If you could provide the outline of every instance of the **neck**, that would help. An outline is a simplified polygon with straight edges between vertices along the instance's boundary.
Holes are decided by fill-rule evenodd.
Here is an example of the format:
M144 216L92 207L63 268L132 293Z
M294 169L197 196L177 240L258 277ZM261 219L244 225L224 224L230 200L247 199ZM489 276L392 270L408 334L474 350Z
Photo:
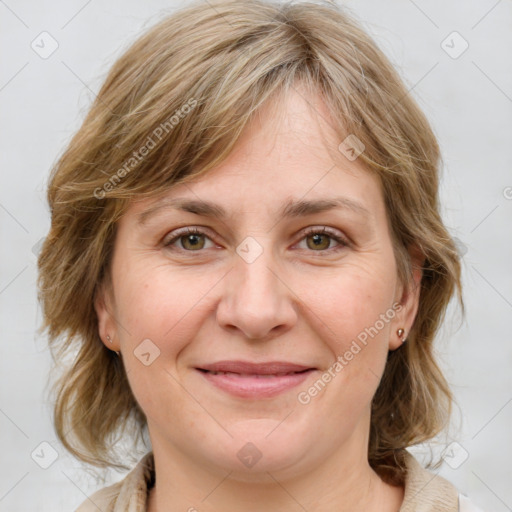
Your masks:
M342 453L334 453L319 466L304 474L282 479L279 473L264 471L252 474L253 481L240 478L232 471L205 469L205 465L191 461L177 449L164 452L167 456L163 457L155 456L156 483L150 494L147 508L148 512L163 512L167 510L181 510L189 512L227 512L243 510L247 512L266 512L273 509L282 512L297 512L319 510L327 512L398 512L403 501L404 489L385 484L369 465L366 457L355 457L345 449ZM162 454L162 450L154 449L157 453Z

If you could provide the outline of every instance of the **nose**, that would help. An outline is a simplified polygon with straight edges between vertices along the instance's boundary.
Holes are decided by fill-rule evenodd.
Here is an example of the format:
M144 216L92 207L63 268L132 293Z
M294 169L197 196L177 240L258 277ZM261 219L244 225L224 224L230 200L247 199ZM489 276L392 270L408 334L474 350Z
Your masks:
M268 340L289 330L297 321L297 310L294 306L296 298L287 283L283 271L279 272L279 266L275 264L270 254L271 250L265 250L256 260L249 263L242 258L235 254L235 261L234 266L224 281L223 295L218 305L217 312L217 321L222 328L232 331L239 331L248 339Z

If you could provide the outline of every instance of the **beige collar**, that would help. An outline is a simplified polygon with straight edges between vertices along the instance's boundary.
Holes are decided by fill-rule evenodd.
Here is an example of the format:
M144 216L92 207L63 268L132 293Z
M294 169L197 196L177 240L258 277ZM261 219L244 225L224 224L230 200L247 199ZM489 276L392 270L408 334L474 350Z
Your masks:
M444 478L423 468L411 453L406 451L406 456L405 460L407 468L407 472L405 484L405 489L404 500L399 512L458 512L458 491L454 485Z

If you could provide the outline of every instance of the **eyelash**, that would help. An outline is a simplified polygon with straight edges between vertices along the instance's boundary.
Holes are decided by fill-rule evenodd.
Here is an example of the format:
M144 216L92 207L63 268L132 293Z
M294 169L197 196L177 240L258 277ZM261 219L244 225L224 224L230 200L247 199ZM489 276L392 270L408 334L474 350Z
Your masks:
M315 251L311 250L311 252L325 253L336 252L350 246L349 241L335 232L326 227L321 228L315 227L307 228L299 242L308 237L315 234L326 235L335 241L340 244L340 246L323 250ZM171 250L177 250L171 246L180 239L188 235L203 235L212 240L205 232L197 228L193 228L187 227L177 232L170 240L164 242L164 247L165 247ZM200 250L195 251L179 248L179 251L191 253L204 251Z

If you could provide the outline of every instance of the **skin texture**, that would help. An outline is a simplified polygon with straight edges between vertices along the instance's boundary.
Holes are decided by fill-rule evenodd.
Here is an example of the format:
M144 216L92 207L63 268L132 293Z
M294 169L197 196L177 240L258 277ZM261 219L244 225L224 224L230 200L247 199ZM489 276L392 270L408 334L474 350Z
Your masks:
M228 211L225 220L164 208L139 227L136 216L153 204L154 199L134 202L119 223L112 265L113 295L102 291L95 300L100 336L109 349L121 351L132 391L147 417L156 466L156 484L150 494L148 510L255 511L398 511L403 499L403 489L384 484L367 462L371 401L384 370L387 354L402 345L396 330L410 331L418 306L421 269L414 272L414 286L407 288L399 283L380 182L356 160L334 165L325 144L337 149L339 142L328 125L329 113L320 98L293 91L279 105L285 116L276 116L275 105L269 105L250 123L229 159L192 183L177 185L164 196L214 201ZM214 387L194 368L225 359L259 362L288 361L318 368L303 384L271 398L251 399L235 397ZM307 404L298 402L297 393L308 390L366 328L373 325L398 302L400 310L379 331ZM289 199L309 200L342 196L361 202L370 213L367 218L342 208L301 217L279 219L278 212ZM318 248L304 231L308 227L329 228L349 242L347 247L328 237L320 239ZM256 240L263 252L250 264L235 251L247 236ZM148 338L161 352L147 367L133 352ZM164 247L180 227L199 227L207 235L187 244L187 235ZM236 454L250 441L262 456L252 467L245 466Z

